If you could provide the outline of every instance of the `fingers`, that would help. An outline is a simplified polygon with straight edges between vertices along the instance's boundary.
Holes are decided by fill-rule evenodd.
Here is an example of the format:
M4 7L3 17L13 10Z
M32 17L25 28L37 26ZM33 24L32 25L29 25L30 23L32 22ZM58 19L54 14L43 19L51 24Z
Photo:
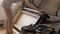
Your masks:
M44 13L46 13L47 14L45 10L39 10L39 12Z

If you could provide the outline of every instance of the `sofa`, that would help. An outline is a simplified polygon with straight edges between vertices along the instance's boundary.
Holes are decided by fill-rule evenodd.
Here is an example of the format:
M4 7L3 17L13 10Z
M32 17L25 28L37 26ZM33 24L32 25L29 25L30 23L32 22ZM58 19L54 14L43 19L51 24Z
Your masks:
M42 25L44 25L55 28L55 32L56 30L55 34L58 34L59 29L60 25L60 0L42 0L41 1L39 5L39 2L37 2L41 0L39 0L34 0L36 4L35 4L39 10L44 10L50 17L50 21L52 22L49 22L41 24Z
M53 22L48 24L42 24L45 25L50 26L55 28L55 29L57 33L54 34L58 34L58 30L60 26L59 27L60 24L60 0L42 0L39 6L38 6L40 10L42 9L46 11L46 13L50 15L51 22L52 21L54 21L54 24ZM57 22L55 22L56 20ZM58 21L59 21L59 22L58 22Z

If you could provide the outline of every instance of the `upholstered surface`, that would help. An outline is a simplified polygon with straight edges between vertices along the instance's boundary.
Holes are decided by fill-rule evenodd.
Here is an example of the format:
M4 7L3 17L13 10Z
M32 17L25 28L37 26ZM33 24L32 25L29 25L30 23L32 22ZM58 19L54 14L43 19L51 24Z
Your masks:
M59 18L60 16L60 8L57 15Z
M59 2L60 2L59 0L43 0L39 6L39 8L45 10L46 12L47 13L52 15L56 15L57 10L59 6Z
M60 22L60 17L55 16L51 16L50 14L50 20L54 22Z

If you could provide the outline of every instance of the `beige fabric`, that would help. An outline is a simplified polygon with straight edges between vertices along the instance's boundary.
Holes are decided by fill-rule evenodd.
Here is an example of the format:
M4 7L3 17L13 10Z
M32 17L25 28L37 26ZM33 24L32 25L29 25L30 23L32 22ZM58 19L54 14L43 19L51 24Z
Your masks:
M22 9L21 4L17 3L13 3L11 7L12 13L14 18L16 16L17 12L21 10Z
M60 8L57 15L59 18L60 16Z
M41 5L39 5L39 8L45 10L46 12L47 13L52 15L56 15L57 9L58 9L60 0L42 0Z
M51 16L50 14L50 20L54 22L60 22L60 17L55 16Z
M50 20L53 21L60 21L60 9L58 12L58 17L56 16L50 16L52 15L56 15L57 10L59 6L59 2L60 2L59 0L44 0L41 4L39 8L47 11L45 12L51 15L49 16L51 17ZM54 23L46 24L42 24L44 25L55 28L55 32L56 30L55 34L58 34L58 31L59 27L58 27L60 24L60 22L56 22Z
M3 7L6 7L10 8L13 2L14 3L21 1L19 0L4 0L2 4Z

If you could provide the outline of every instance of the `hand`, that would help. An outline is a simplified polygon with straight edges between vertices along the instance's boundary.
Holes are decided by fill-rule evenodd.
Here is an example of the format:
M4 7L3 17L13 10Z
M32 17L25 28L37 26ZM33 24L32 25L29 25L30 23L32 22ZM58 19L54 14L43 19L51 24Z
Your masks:
M39 10L40 13L46 13L47 14L45 10Z

